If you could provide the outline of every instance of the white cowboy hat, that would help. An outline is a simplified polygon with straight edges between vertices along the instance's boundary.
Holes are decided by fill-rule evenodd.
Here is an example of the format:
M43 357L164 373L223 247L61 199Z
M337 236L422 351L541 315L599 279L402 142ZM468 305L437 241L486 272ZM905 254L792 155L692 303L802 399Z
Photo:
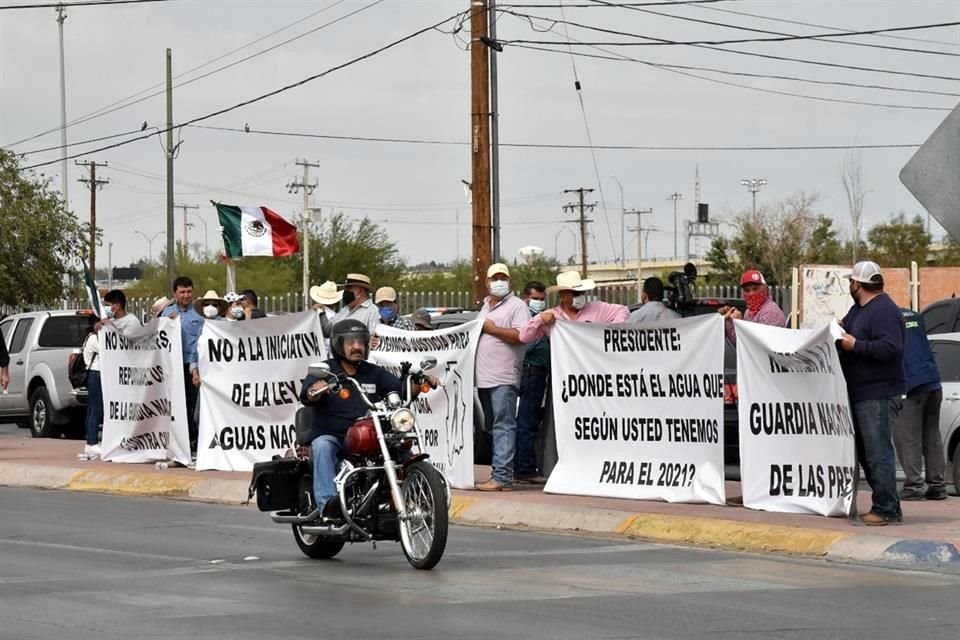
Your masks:
M209 290L203 297L193 302L196 312L202 314L204 306L212 304L218 308L220 315L223 315L226 311L228 304L226 300L222 298L213 290Z
M163 309L170 305L173 301L165 296L161 296L154 301L151 308L151 314L154 316L158 315Z
M311 299L320 304L327 305L334 305L342 300L343 292L338 290L336 282L331 281L327 281L320 285L315 285L310 288L309 293Z
M578 271L569 271L557 274L557 284L548 288L546 293L552 293L569 290L577 292L583 292L592 290L596 288L596 284L594 280L590 279L582 279Z

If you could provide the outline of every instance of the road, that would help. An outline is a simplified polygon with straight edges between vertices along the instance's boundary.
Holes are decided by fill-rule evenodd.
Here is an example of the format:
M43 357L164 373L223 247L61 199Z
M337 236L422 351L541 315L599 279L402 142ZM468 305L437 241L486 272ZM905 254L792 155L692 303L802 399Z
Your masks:
M0 488L0 638L16 640L59 638L306 638L477 638L572 639L595 638L786 638L942 639L960 637L959 576L880 569L616 541L453 527L446 556L432 573L410 569L397 544L348 546L335 561L312 561L300 555L288 531L250 508L80 493Z

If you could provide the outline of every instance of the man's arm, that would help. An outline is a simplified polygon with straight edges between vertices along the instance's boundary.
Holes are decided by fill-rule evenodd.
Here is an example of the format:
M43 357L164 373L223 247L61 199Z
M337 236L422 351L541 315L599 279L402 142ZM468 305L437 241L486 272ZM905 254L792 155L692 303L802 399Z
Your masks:
M496 325L490 318L484 320L482 332L502 340L507 343L516 345L523 344L520 339L519 329L513 328L503 328Z
M9 384L9 354L5 343L5 339L0 334L0 387L6 390Z
M626 322L630 314L629 310L626 306L618 304L605 303L607 307L605 314L605 323L615 323L617 324Z

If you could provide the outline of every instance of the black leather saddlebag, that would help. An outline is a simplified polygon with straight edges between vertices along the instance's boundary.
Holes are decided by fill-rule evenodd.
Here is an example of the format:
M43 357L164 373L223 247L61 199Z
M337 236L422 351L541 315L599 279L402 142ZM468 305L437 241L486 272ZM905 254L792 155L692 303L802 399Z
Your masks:
M309 499L311 488L312 469L309 461L297 458L278 458L273 460L254 464L248 500L256 493L258 510L265 511L300 510Z

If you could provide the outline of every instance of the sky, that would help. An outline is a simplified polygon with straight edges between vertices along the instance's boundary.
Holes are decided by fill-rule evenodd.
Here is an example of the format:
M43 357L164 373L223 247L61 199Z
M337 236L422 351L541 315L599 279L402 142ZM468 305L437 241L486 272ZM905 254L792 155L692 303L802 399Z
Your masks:
M817 39L719 44L723 49L827 63L816 65L687 45L635 43L772 38L771 33L810 35L959 22L960 3L952 0L734 1L628 7L587 0L500 0L496 32L505 49L498 54L503 258L510 260L530 244L564 260L577 252L576 227L562 208L576 196L563 190L593 187L589 250L591 261L636 256L636 234L623 231L622 208L650 208L645 257L669 258L674 252L674 210L667 194L678 193L679 224L695 215L694 172L700 175L700 199L720 223L752 205L742 178L764 178L756 203L761 207L803 192L819 194L816 212L829 216L849 236L849 214L840 171L847 149L790 150L797 146L910 145L861 151L867 229L897 212L927 215L898 179L900 169L959 101L960 73L960 26L834 38L860 46ZM257 102L178 130L174 201L200 207L188 212L190 242L207 240L212 252L220 246L212 201L267 206L290 219L301 215L303 197L286 187L303 176L298 158L319 164L310 207L382 223L408 263L469 258L471 214L461 180L470 180L470 25L451 20L387 50ZM67 122L163 89L166 48L173 51L175 123L183 123L325 72L469 9L469 0L176 0L165 2L67 8L64 32ZM97 195L97 220L105 238L97 262L104 267L110 242L114 267L160 252L165 241L165 158L158 136L93 153L94 148L138 137L141 125L164 127L166 101L161 94L67 128L69 156L109 164L96 175L110 181ZM30 0L0 0L0 145L26 155L23 166L51 163L34 169L61 185L58 30L54 8L4 9ZM68 160L69 205L83 221L89 218L89 191L78 180L86 172ZM443 142L423 144L268 135L260 131ZM678 147L684 149L588 149L593 146ZM176 238L182 240L183 210L176 210ZM515 147L510 144L571 145L583 148ZM134 134L86 144L82 141L129 132ZM855 66L899 74L825 65ZM933 222L934 239L944 232Z

